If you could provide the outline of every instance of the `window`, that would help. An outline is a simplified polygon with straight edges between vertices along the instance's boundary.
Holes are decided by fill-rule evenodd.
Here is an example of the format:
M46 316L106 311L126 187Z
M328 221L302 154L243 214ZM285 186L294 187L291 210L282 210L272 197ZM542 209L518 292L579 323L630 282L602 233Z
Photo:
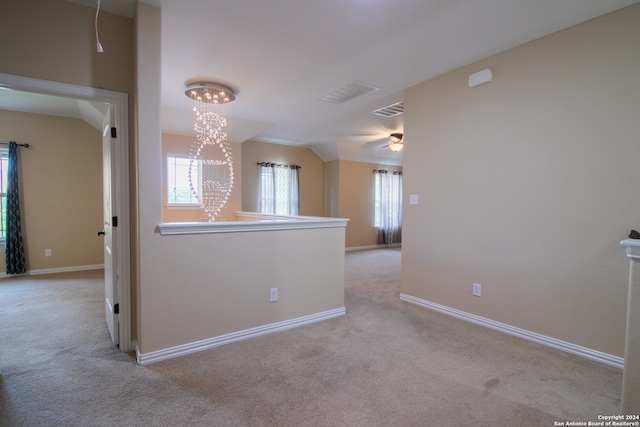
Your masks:
M299 198L298 171L300 167L296 165L285 165L270 163L258 163L259 167L259 213L282 215L299 215Z
M201 160L193 159L185 155L169 154L167 157L167 204L177 206L199 206L200 202L197 196L201 193L202 187L201 172Z
M381 224L381 204L382 206L381 195L381 176L378 172L374 174L375 179L374 198L374 228L380 228Z
M375 194L374 201L374 227L378 228L379 244L388 244L399 243L401 238L402 197L402 172L383 170L374 170L375 184L374 190Z
M6 207L7 185L8 157L8 150L5 148L0 148L0 241L5 241L6 237Z

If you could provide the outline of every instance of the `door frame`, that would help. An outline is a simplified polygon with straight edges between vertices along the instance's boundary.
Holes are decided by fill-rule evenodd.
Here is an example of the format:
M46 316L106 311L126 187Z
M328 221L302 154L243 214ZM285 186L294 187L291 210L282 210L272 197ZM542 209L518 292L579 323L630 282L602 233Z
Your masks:
M126 352L133 350L131 335L131 282L130 231L129 144L128 95L123 93L70 84L0 73L0 86L20 91L73 98L87 101L109 103L115 110L115 122L111 125L117 129L116 146L121 149L116 150L115 164L116 178L116 191L118 224L117 228L118 236L116 245L118 272L117 289L119 308L119 347L121 351Z

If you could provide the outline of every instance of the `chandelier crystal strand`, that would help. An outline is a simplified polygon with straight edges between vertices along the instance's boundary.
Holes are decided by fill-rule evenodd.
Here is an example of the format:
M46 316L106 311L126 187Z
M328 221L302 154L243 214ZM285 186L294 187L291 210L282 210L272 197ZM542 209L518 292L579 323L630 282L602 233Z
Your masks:
M233 187L234 180L233 159L230 144L224 129L227 125L226 112L223 105L231 101L228 94L223 91L193 90L187 90L186 94L197 102L193 110L195 115L194 129L196 133L196 140L192 145L190 152L190 160L189 177L190 187L203 209L205 219L210 222L223 219L222 210L229 200Z

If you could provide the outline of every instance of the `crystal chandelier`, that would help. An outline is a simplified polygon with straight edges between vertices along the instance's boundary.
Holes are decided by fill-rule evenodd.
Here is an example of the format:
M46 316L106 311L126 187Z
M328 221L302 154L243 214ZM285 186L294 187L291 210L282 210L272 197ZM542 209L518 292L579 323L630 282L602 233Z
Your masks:
M227 123L224 105L234 101L236 97L230 88L215 83L200 82L188 85L185 94L195 102L194 110L195 118L194 129L196 133L196 140L192 145L190 151L189 181L191 190L196 196L205 215L205 219L211 222L223 219L221 211L227 203L232 191L234 179L232 154L230 144L224 131Z

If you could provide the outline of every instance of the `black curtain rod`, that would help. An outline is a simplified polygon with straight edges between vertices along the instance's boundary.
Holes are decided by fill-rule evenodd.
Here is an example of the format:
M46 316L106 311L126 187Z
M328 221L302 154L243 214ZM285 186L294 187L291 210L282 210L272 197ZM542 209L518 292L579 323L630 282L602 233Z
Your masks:
M388 173L400 175L402 174L402 171L389 170L381 169L375 169L374 168L373 173L377 173L386 174Z
M292 165L280 164L269 162L257 162L257 165L261 166L270 167L287 167L293 169L299 169L302 167L298 165Z
M24 148L28 148L31 146L28 144L16 144L17 146L26 147ZM9 143L1 142L0 141L0 145L9 145Z

